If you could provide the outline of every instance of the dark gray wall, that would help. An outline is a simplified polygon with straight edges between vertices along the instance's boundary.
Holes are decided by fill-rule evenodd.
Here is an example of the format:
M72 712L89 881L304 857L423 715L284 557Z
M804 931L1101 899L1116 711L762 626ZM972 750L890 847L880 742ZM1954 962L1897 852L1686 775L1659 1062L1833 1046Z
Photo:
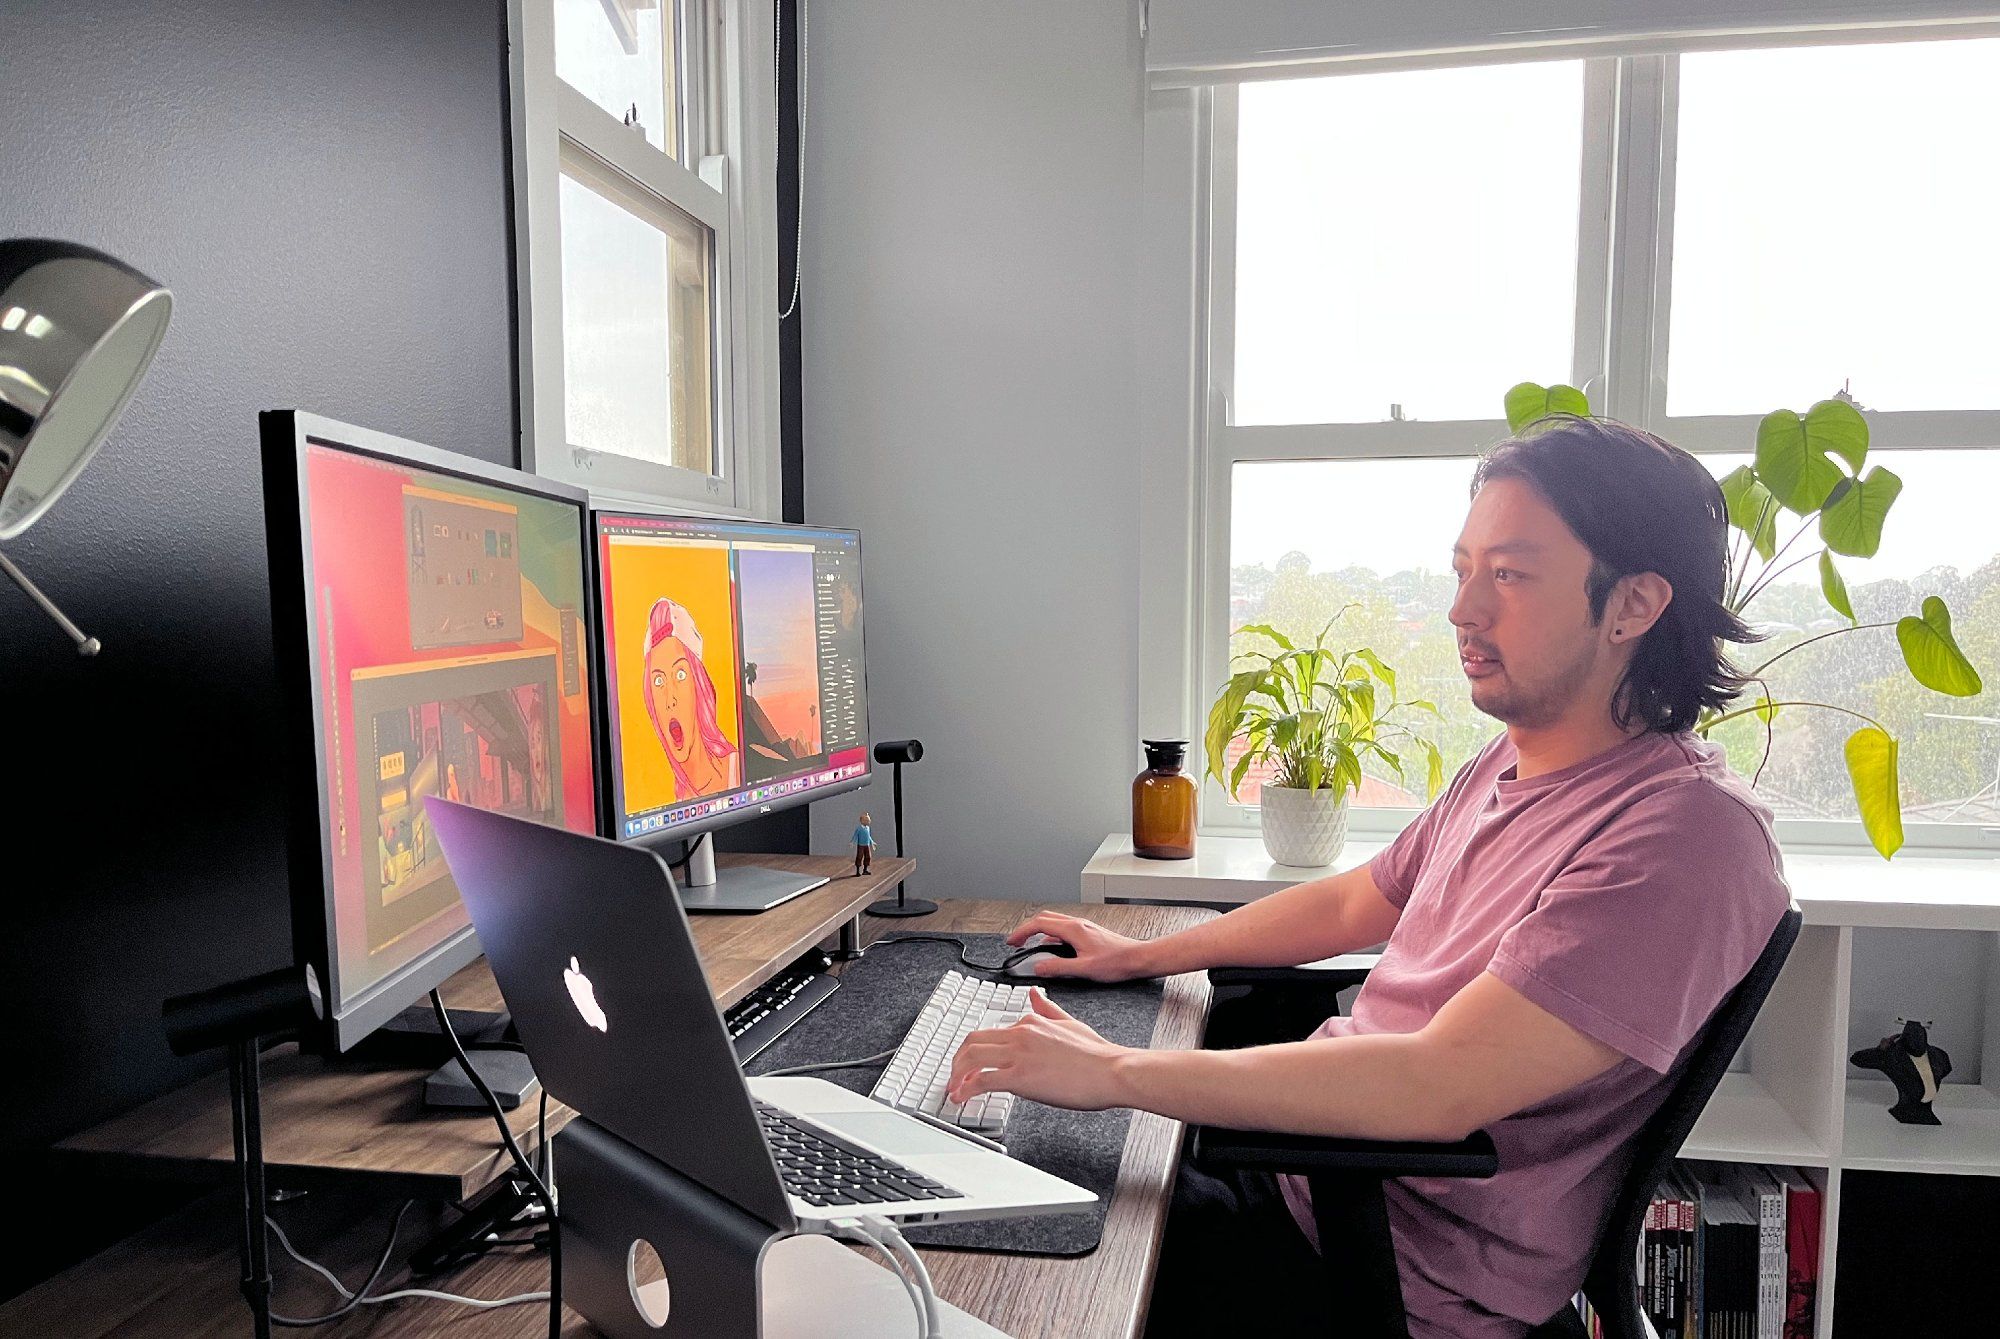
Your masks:
M34 530L7 550L106 650L87 662L10 586L0 584L0 1024L0 1157L11 1165L57 1138L164 1089L200 1067L169 1056L158 1023L161 998L289 960L289 918L275 786L273 682L255 416L260 409L297 406L493 461L514 463L515 439L504 5L500 0L44 0L0 0L0 236L47 235L102 247L169 285L178 300L173 325L152 372L96 461ZM94 1202L39 1175L31 1207L55 1225L41 1254L6 1253L0 1295L79 1244L80 1222L117 1223L116 1203Z

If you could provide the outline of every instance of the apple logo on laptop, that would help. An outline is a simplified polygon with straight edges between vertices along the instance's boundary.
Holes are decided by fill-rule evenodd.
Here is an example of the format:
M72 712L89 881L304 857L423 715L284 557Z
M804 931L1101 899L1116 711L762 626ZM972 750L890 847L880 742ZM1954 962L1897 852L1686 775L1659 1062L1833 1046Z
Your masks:
M581 969L577 958L572 956L563 975L566 988L577 1010L587 1023L601 1032L608 1032L608 1018L596 999L593 985Z

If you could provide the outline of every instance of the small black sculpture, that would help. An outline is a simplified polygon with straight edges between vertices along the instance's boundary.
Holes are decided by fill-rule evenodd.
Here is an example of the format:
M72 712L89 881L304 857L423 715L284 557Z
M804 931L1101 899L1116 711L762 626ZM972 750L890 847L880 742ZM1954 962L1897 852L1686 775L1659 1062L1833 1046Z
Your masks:
M1894 1082L1899 1100L1888 1111L1901 1123L1934 1126L1942 1124L1932 1107L1941 1083L1953 1069L1947 1052L1929 1042L1925 1024L1907 1019L1900 1034L1883 1038L1877 1046L1858 1051L1849 1056L1851 1065L1881 1072Z

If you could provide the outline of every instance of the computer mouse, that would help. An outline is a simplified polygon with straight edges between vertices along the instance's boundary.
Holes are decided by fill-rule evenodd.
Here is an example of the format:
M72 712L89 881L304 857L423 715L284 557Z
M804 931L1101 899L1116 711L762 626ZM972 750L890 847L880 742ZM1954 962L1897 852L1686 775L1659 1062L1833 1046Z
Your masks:
M1026 979L1037 979L1039 975L1035 967L1040 961L1050 958L1074 958L1077 954L1074 946L1053 937L1038 935L1003 959L1001 966L1003 974L1011 978Z

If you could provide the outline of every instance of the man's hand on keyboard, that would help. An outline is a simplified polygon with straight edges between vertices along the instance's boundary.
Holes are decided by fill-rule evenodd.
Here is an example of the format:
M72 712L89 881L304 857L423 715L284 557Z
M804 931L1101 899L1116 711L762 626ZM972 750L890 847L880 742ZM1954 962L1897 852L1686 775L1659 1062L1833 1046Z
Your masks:
M1075 949L1074 958L1044 958L1034 966L1037 976L1081 978L1106 983L1124 981L1150 975L1138 959L1144 943L1113 932L1089 920L1044 910L1020 924L1007 937L1008 945L1019 948L1035 934L1050 935Z
M1008 1026L977 1031L969 1035L954 1059L947 1093L952 1101L963 1103L987 1092L1012 1092L1049 1105L1080 1110L1096 1110L1126 1104L1117 1090L1116 1060L1134 1052L1105 1040L1086 1024L1074 1019L1036 988L1030 998L1032 1012Z

